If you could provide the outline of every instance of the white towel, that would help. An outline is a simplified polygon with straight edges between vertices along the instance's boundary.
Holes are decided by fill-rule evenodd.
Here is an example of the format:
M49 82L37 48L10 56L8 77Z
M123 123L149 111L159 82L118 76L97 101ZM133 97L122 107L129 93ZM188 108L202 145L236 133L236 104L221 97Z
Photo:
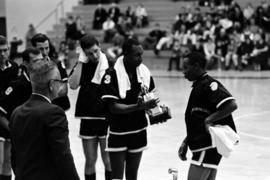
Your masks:
M123 57L124 56L120 56L117 60L114 66L114 68L116 71L117 78L118 82L119 92L120 97L123 99L126 97L126 91L130 90L131 88L131 86L128 75L124 66ZM151 74L149 70L144 64L140 64L137 68L136 71L139 84L140 83L141 83L149 89L150 85Z
M101 84L101 82L102 78L105 73L106 69L110 67L109 66L107 58L105 54L101 52L100 51L100 56L98 62L99 60L97 67L95 71L95 73L91 81L93 83L97 84ZM83 50L80 50L80 52L78 60L79 62L86 63L88 62L88 58L85 54Z
M238 134L227 125L220 125L216 126L211 126L209 127L209 131L211 136L212 142L212 146L217 148L218 153L225 157L229 157L230 154L234 148L235 145L239 142L240 138Z

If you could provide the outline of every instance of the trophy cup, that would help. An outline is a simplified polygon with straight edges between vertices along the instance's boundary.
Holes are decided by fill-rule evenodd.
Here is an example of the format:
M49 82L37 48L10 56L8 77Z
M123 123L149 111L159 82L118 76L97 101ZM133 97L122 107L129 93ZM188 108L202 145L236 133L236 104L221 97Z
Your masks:
M171 119L171 114L170 110L167 106L163 105L157 105L156 107L146 111L149 117L150 125L166 122L169 119ZM148 101L155 98L155 97L154 93L148 91L147 87L143 86L142 89L143 94L143 99L144 101Z

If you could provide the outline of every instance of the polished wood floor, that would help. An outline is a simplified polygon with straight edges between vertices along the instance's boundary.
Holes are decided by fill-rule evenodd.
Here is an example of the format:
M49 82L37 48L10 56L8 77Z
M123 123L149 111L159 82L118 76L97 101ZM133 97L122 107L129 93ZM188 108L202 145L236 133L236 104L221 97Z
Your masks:
M229 158L224 158L220 164L218 173L217 180L270 180L270 108L270 72L237 72L233 71L225 72L211 71L210 74L218 78L236 98L239 108L233 115L241 138L240 143L235 149ZM168 105L172 111L173 118L166 123L148 127L148 134L149 148L144 152L139 172L139 180L172 180L172 175L168 173L168 168L174 168L178 169L178 180L186 179L188 169L189 165L189 161L184 162L179 160L177 154L178 147L185 136L184 113L191 88L191 83L184 79L181 72L152 71L158 89L157 94L160 98L162 104ZM81 178L84 179L83 170L84 172L84 157L82 149L81 141L78 137L79 125L79 120L74 118L74 106L76 99L77 91L70 90L69 93L72 103L72 107L67 113L70 131L71 146L77 168ZM96 166L97 176L97 180L104 180L104 171L100 155ZM189 153L189 159L191 154Z

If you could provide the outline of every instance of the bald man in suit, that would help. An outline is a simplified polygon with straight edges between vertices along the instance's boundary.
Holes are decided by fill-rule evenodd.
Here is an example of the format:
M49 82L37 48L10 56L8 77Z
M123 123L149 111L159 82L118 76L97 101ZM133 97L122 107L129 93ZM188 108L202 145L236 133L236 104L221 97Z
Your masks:
M66 87L64 83L61 79L59 71L54 63L40 60L32 65L29 70L31 85L32 83L32 94L29 100L22 105L15 109L11 116L10 123L10 128L12 148L12 165L15 175L15 180L79 180L79 179L71 152L68 136L68 122L63 109L58 106L50 103L52 100L67 93Z

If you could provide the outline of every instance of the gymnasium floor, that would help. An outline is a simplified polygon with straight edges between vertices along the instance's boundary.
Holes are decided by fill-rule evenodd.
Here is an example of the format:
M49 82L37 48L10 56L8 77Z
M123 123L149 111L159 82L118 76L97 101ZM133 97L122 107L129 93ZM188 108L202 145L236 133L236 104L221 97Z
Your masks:
M270 72L256 72L252 71L248 72L224 71L221 72L213 71L208 73L218 78L227 88L237 100L238 109L234 114L235 122L241 138L239 145L235 149L229 158L223 158L217 176L217 180L270 180L270 133L269 129L270 125ZM161 103L167 105L171 108L173 118L164 124L154 125L149 127L148 134L149 148L144 152L139 172L139 180L172 180L172 175L168 173L168 168L174 168L178 169L178 180L185 180L186 178L189 165L189 161L182 162L178 159L177 152L182 140L185 136L184 113L191 88L191 83L184 79L182 73L177 71L168 72L167 71L152 71L156 84L158 90L156 95L160 97ZM70 90L69 93L72 103L72 107L67 113L69 121L71 148L80 177L83 179L84 163L84 159L81 142L78 136L79 124L79 120L74 118L74 106L76 99L77 91ZM100 156L97 163L97 180L104 180L104 171ZM188 156L190 159L191 155L189 152Z

